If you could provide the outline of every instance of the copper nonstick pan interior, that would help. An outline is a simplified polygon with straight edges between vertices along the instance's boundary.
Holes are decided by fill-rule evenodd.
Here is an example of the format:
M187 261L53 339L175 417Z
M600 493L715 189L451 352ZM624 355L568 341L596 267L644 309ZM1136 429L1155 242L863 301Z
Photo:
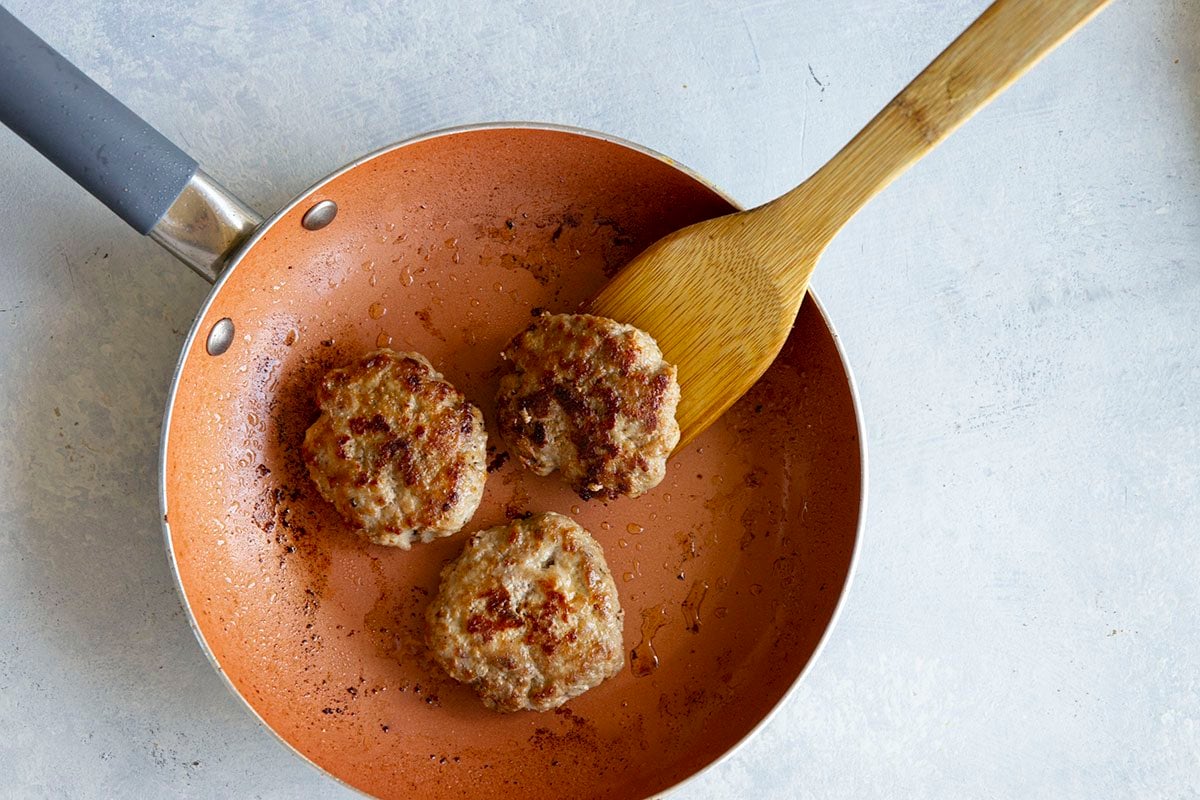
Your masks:
M172 557L201 638L234 688L275 733L306 757L357 789L382 797L643 797L667 789L720 757L762 720L796 681L829 624L848 576L861 507L861 455L853 393L834 338L816 304L806 303L787 348L756 388L716 425L672 459L666 481L642 499L583 503L553 477L538 478L504 457L504 445L493 435L486 497L467 532L531 510L570 513L600 541L617 581L626 615L627 666L618 676L553 713L496 714L439 671L426 654L420 621L441 567L460 552L466 533L406 552L366 544L314 492L297 452L314 414L314 385L324 371L380 345L421 352L491 418L499 350L536 309L574 310L640 249L672 229L731 210L729 203L693 176L656 156L600 138L558 130L496 127L440 135L386 151L330 180L278 218L220 284L187 347L165 436L164 499ZM301 215L326 197L339 205L335 222L317 232L302 228ZM233 345L221 356L206 354L204 337L222 317L235 323Z

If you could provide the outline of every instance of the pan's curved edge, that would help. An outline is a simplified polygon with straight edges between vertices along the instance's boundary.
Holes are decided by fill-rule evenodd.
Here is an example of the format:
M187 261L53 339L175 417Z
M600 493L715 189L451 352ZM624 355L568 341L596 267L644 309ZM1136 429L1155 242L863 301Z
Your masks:
M710 189L738 209L743 208L733 198L692 169L659 152L620 137L574 126L538 122L517 121L470 124L435 130L384 146L349 163L312 184L266 220L241 246L218 278L196 315L181 350L168 391L160 436L158 475L159 509L167 557L176 592L187 617L188 623L202 651L227 688L277 741L313 769L359 795L371 796L325 769L299 750L267 723L224 671L202 633L182 583L172 541L166 492L170 425L180 379L189 354L199 333L199 326L226 281L245 256L277 221L331 181L367 162L398 149L434 138L479 130L526 129L554 131L607 141L654 158L682 172ZM858 518L848 571L832 616L813 653L792 684L770 711L744 736L720 756L687 778L659 793L656 797L664 797L695 781L732 756L773 719L782 707L796 692L797 688L817 660L840 616L856 570L865 522L868 473L865 430L857 385L842 343L823 306L811 288L807 300L816 307L833 339L849 388L858 436L860 469L860 497Z

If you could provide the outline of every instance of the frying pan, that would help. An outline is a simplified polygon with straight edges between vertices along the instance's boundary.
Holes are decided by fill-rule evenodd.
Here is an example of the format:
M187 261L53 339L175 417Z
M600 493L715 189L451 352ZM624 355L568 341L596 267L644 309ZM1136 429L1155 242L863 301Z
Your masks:
M0 118L139 231L150 235L215 284L188 334L170 392L162 434L160 492L167 553L198 641L229 686L264 724L304 758L352 787L379 797L644 797L666 791L714 762L764 722L812 662L847 587L863 514L865 455L854 386L834 332L815 297L805 304L787 347L757 386L715 425L673 457L666 480L642 499L583 503L554 477L539 478L506 461L502 442L492 437L486 495L468 531L534 510L569 513L597 537L614 572L626 614L627 667L617 676L553 713L495 714L438 670L423 646L422 613L442 568L461 548L463 534L404 551L370 545L353 533L310 485L297 449L315 414L314 389L323 372L377 346L420 351L491 418L498 352L536 309L575 310L639 250L673 229L736 209L733 201L667 158L614 137L548 125L504 124L441 131L377 150L320 181L265 222L181 152L0 8Z

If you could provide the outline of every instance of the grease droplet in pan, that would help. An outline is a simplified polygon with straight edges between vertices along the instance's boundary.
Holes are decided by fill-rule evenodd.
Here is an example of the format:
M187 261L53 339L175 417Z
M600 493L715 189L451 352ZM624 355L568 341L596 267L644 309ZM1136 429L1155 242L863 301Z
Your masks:
M636 677L645 677L653 673L659 665L659 660L653 645L653 637L667 622L667 611L664 604L643 609L642 638L638 645L631 651L630 660L630 669Z
M682 604L684 618L687 629L693 633L699 633L701 624L700 609L709 587L707 582L697 580L694 581L688 594Z

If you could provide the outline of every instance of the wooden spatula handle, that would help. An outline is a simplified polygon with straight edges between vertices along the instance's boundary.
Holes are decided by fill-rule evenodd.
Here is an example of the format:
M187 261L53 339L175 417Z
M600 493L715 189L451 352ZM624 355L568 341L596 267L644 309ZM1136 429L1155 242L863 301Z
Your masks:
M804 184L763 208L783 215L784 219L775 221L786 230L790 223L808 228L804 249L822 248L867 201L941 141L1102 8L1111 0L997 0L864 128L839 153ZM811 231L812 220L825 220L821 230Z

